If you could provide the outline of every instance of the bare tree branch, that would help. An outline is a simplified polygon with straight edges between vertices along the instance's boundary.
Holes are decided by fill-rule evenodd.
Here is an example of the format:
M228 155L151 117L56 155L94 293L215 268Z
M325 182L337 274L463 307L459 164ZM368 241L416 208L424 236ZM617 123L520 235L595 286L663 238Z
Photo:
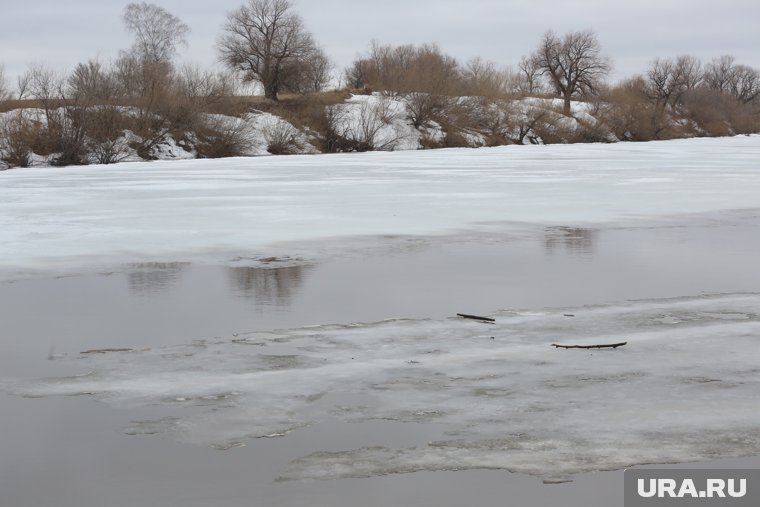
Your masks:
M10 100L12 98L12 94L9 89L5 78L5 70L4 65L0 65L0 101Z

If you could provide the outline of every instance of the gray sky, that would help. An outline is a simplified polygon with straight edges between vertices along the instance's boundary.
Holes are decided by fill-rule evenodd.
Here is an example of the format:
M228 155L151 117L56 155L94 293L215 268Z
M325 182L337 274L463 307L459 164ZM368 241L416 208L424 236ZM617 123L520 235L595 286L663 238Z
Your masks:
M444 51L463 61L478 55L501 66L515 65L521 56L530 52L547 29L561 32L590 28L596 31L605 52L614 61L614 80L644 71L653 58L691 54L706 61L723 54L732 54L740 62L760 69L760 3L756 0L641 0L634 2L603 0L520 0L376 0L365 2L353 0L293 0L296 10L340 70L367 48L371 39L393 44L437 42ZM57 68L70 70L76 63L95 57L108 62L132 41L122 27L120 15L127 0L0 0L0 60L10 81L36 61ZM154 0L191 26L189 47L181 53L181 60L208 66L216 63L214 45L227 13L242 5L243 0Z

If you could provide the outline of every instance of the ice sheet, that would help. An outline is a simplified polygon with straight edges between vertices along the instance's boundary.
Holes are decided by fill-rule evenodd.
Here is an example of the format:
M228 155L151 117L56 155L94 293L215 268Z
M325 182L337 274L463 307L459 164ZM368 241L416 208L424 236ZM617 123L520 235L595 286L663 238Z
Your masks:
M326 238L389 235L432 235L484 228L484 224L503 223L584 226L633 223L671 214L757 208L760 191L760 135L729 138L604 145L513 146L494 148L207 160L183 160L81 167L23 169L0 172L0 279L22 272L60 273L73 269L101 270L122 262L159 261L224 261L228 258L291 255L301 244L315 245ZM297 252L309 258L313 251Z
M446 438L409 448L373 447L314 453L295 460L281 473L281 479L364 477L405 472L481 468L507 469L559 481L578 472L619 468L639 463L688 461L760 454L760 293L740 293L626 302L606 305L495 312L495 325L452 317L444 320L392 320L369 324L330 325L234 336L157 349L91 352L63 359L89 372L80 376L5 383L6 390L26 397L87 396L121 407L154 407L165 416L145 421L125 421L123 432L132 435L159 434L188 443L230 450L255 438L284 436L302 427L336 420L359 423L370 420L387 420L440 427ZM628 341L628 345L612 350L558 350L549 345L610 343Z

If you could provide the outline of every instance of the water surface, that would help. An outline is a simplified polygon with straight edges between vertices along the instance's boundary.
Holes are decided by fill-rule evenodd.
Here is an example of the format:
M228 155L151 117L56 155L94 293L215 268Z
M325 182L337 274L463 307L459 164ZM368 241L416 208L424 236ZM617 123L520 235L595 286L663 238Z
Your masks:
M0 284L0 366L3 378L25 379L85 373L76 361L63 360L87 350L113 348L156 348L215 338L228 339L250 332L334 323L373 322L388 318L443 319L458 312L488 314L501 310L529 310L602 304L630 300L760 291L760 274L756 269L756 252L760 250L759 218L746 212L740 219L728 213L667 226L589 229L561 226L536 229L527 235L445 241L431 240L386 240L392 244L377 254L347 255L311 263L288 263L284 266L206 265L172 262L125 265L109 274L86 274L72 277L23 279ZM349 480L276 482L289 463L311 453L380 445L395 447L421 446L441 438L447 427L389 421L368 421L353 424L337 420L297 430L283 438L249 439L245 446L222 451L206 446L181 443L164 434L152 434L145 422L174 417L171 407L121 407L96 402L87 397L25 398L3 394L0 424L0 489L4 504L16 506L177 505L401 505L504 505L507 497L521 505L622 505L622 473L604 472L579 476L571 484L543 485L537 478L498 471L426 472ZM323 403L345 403L339 396Z

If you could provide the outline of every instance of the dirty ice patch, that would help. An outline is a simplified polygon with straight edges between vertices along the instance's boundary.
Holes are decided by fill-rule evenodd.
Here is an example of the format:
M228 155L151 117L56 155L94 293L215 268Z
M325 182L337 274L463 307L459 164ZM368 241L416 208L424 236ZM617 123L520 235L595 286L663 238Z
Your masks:
M246 334L157 349L88 351L61 360L82 366L83 376L7 382L4 389L25 397L86 396L121 408L150 406L166 415L149 421L125 421L123 431L130 435L157 434L188 443L224 449L240 446L255 438L283 436L306 426L338 420L353 423L380 420L435 426L446 437L413 448L363 447L311 454L294 460L282 471L281 479L365 477L406 472L482 468L504 469L559 480L580 472L613 469L643 463L689 461L760 454L760 414L757 398L760 387L760 293L713 295L572 308L496 312L494 325L454 317L441 320L393 320L369 324L332 325ZM588 345L627 342L622 348L596 350L554 349L552 343Z

